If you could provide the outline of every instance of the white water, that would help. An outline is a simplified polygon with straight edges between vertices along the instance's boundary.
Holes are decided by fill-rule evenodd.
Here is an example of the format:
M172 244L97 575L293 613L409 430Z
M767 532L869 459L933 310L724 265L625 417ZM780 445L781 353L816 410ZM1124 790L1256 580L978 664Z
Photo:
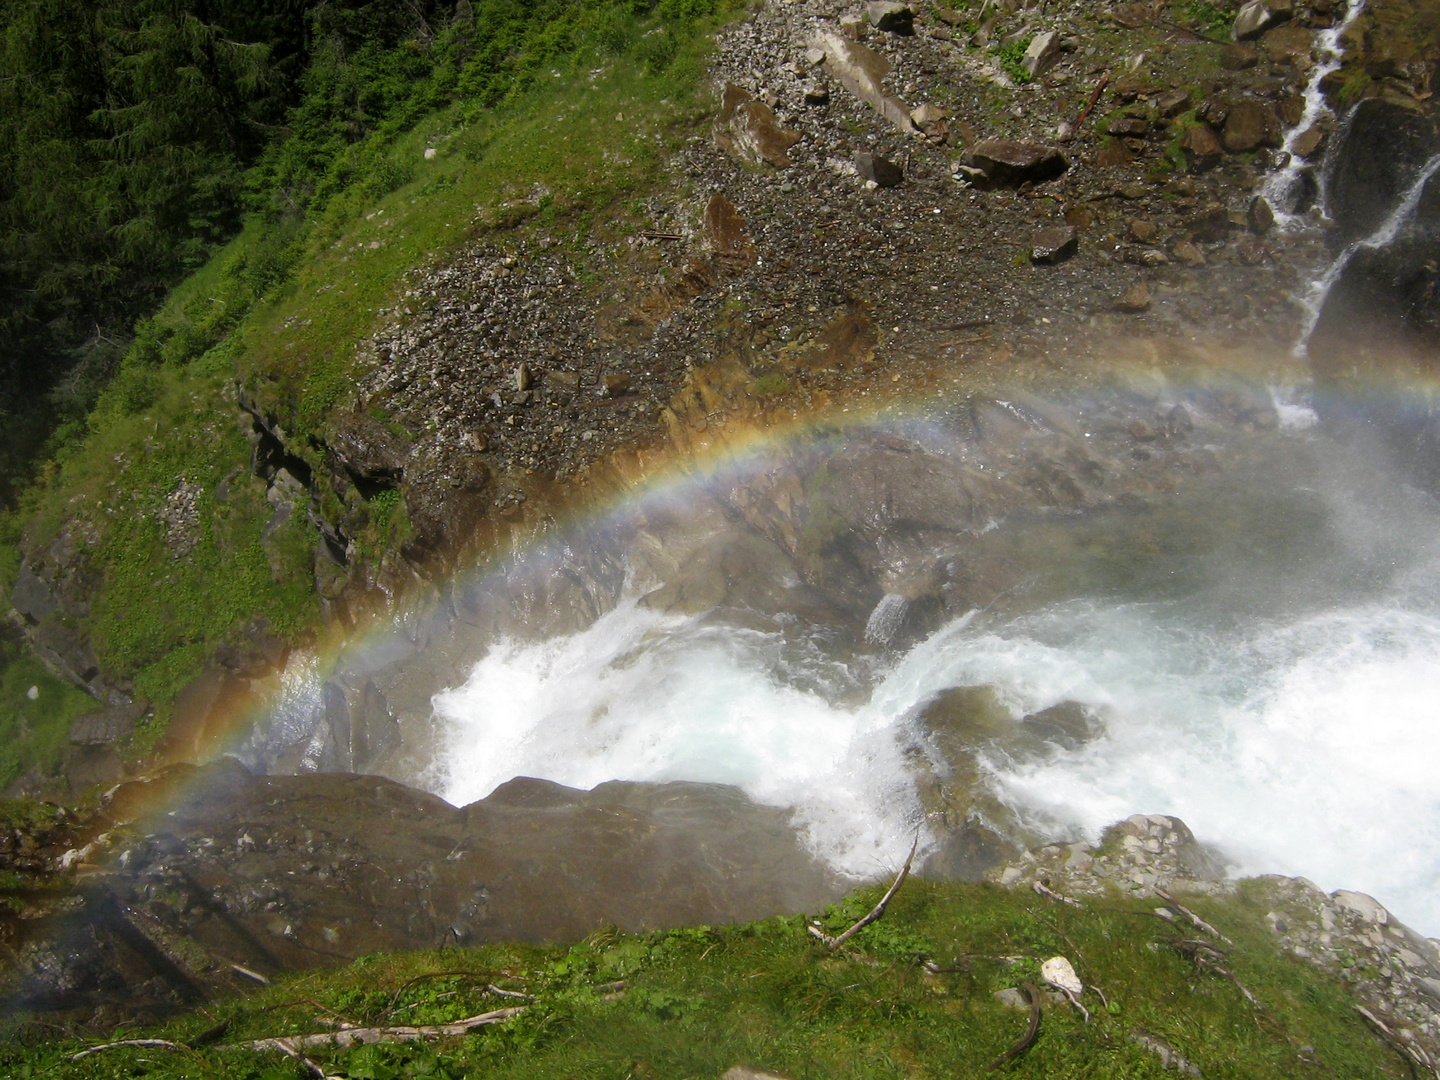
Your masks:
M1304 110L1298 122L1285 133L1282 150L1287 156L1286 165L1267 178L1263 192L1282 231L1292 228L1302 219L1291 211L1294 190L1299 181L1304 163L1294 151L1298 139L1323 117L1331 114L1321 89L1321 80L1341 66L1343 54L1340 44L1341 36L1363 11L1367 0L1349 0L1345 16L1337 26L1318 32L1313 49L1316 61L1304 93ZM1317 205L1324 207L1323 177L1317 176L1317 182L1323 186L1317 194Z
M1390 244L1411 219L1420 202L1427 184L1440 170L1440 154L1436 154L1429 161L1392 211L1372 234L1347 246L1318 280L1313 283L1304 302L1307 318L1296 352L1302 353L1319 318L1328 294L1357 252L1361 250L1377 250Z

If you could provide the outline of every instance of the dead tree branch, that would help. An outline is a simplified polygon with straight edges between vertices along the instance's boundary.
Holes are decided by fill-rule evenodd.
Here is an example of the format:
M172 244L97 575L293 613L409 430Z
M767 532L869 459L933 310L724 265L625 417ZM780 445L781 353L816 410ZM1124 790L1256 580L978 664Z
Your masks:
M139 1047L162 1048L183 1051L188 1051L189 1047L184 1045L165 1040L155 1039L135 1039L111 1042L91 1047L70 1056L69 1061L74 1062L100 1052L123 1047Z
M1003 1053L988 1067L992 1070L997 1069L1026 1051L1034 1042L1037 1036L1041 1017L1040 992L1032 982L1024 981L1020 988L1030 1003L1030 1016L1026 1032L1018 1041Z
M808 926L809 932L832 949L839 948L862 929L882 917L889 903L908 877L918 845L918 832L903 868L889 889L873 909L835 938L825 934L817 925Z
M445 1024L408 1026L404 1025L362 1028L357 1027L341 1028L336 1031L302 1036L294 1036L256 1040L248 1045L257 1050L272 1049L287 1053L313 1048L326 1048L345 1049L353 1046L462 1035L479 1027L503 1022L524 1011L529 1006L516 1006L486 1013Z
M1233 941L1195 913L1181 904L1163 889L1155 888L1154 892L1185 917L1198 929L1215 937L1224 943L1233 945Z
M1397 1032L1386 1024L1379 1016L1357 1003L1355 1008L1371 1025L1387 1044L1405 1057L1413 1070L1414 1066L1418 1065L1440 1079L1440 1063L1436 1062L1435 1058L1410 1038L1407 1032Z

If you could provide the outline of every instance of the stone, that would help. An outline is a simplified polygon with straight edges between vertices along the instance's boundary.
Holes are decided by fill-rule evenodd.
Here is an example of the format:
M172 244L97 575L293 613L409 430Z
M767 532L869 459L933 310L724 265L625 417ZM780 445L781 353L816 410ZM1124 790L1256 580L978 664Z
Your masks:
M857 152L854 156L854 161L857 171L862 178L885 188L894 187L904 182L903 168L880 155L869 152Z
M534 375L528 364L522 362L513 371L513 384L516 391L523 392L530 390L534 384Z
M1273 211L1268 202L1263 196L1256 195L1249 204L1247 212L1247 224L1250 230L1257 235L1263 236L1273 227L1275 219Z
M1158 232L1158 227L1151 220L1140 218L1135 218L1129 224L1129 232L1131 237L1139 243L1151 243L1155 238Z
M1293 139L1291 143L1291 152L1302 159L1308 160L1313 157L1324 147L1327 137L1326 132L1317 125L1312 125Z
M723 91L721 111L716 123L715 138L718 145L733 156L751 164L785 168L790 165L788 150L802 138L798 133L783 128L768 105L751 97L744 89L728 83Z
M1054 63L1061 50L1058 34L1054 31L1046 31L1033 36L1022 58L1022 64L1026 72L1033 78L1040 76Z
M1096 155L1095 164L1097 168L1112 168L1124 166L1133 163L1134 157L1124 143L1118 140L1111 140L1102 145Z
M1225 150L1231 153L1241 153L1254 150L1263 145L1276 146L1280 145L1281 129L1278 118L1271 107L1257 100L1247 99L1232 104L1226 117L1222 137Z
M39 623L55 613L59 607L59 601L47 583L34 572L27 562L22 561L11 597L12 606L31 623Z
M969 155L971 165L981 170L989 184L1000 187L1016 187L1027 182L1036 184L1051 180L1063 174L1068 167L1068 162L1062 153L1056 148L1005 140L992 139L981 142L971 148Z
M65 769L66 780L72 793L77 794L94 787L109 787L124 778L124 770L116 748L110 745L84 745L76 748L70 756Z
M968 16L960 11L943 7L933 7L932 10L936 18L952 27L963 27L968 21Z
M923 131L932 125L942 122L948 118L949 114L945 109L932 103L926 103L910 111L910 116L913 123Z
M1073 255L1077 249L1078 239L1076 228L1069 224L1049 226L1035 231L1031 238L1031 261L1039 263L1057 263L1063 261Z
M1378 926L1385 926L1389 921L1389 914L1386 908L1373 898L1367 894L1349 890L1339 890L1329 895L1341 906L1366 921Z
M1231 227L1230 215L1224 206L1212 205L1203 208L1187 218L1185 224L1192 234L1192 239L1205 243L1213 243L1225 239L1229 234Z
M1012 987L995 992L993 996L997 1003L1005 1007L1027 1012L1031 1010L1031 1005L1027 997L1020 989Z
M630 376L618 373L611 373L604 376L602 380L602 396L609 398L621 397L631 391L632 384Z
M836 34L824 33L816 41L816 45L824 50L826 68L847 90L876 110L881 116L903 132L912 133L916 129L908 109L901 101L887 94L883 88L882 79L891 71L891 65L883 56L863 45Z
M854 41L859 41L865 36L867 24L863 18L854 14L840 16L839 23L840 29L845 38Z
M1235 247L1235 254L1240 264L1248 266L1256 266L1265 260L1269 253L1268 249L1257 237L1247 236L1239 241Z
M723 194L716 192L707 204L702 223L702 236L706 249L725 270L735 272L754 264L757 256L754 244L743 219L730 201Z
M1072 995L1083 994L1084 987L1071 962L1063 956L1056 956L1044 961L1041 967L1041 977L1046 983Z
M116 706L78 717L72 723L69 734L69 740L72 745L84 746L113 744L128 738L133 734L136 724L149 710L149 704L142 701Z
M1187 129L1180 139L1179 146L1189 171L1198 173L1207 171L1219 164L1223 156L1223 148L1213 129L1204 124L1198 124Z
M1193 99L1190 91L1182 88L1164 93L1155 100L1156 107L1162 117L1172 118L1186 111L1191 107Z
M743 1066L738 1065L729 1069L722 1075L721 1080L786 1080L779 1075L759 1071Z
M1149 130L1149 123L1142 118L1130 116L1120 116L1111 119L1107 125L1106 130L1108 134L1118 137L1144 137Z
M1237 42L1256 37L1276 21L1271 9L1261 0L1250 0L1241 7L1232 27L1232 35Z
M1233 43L1225 46L1221 51L1220 58L1221 67L1230 71L1241 71L1254 67L1259 61L1260 57L1258 51L1249 47Z
M1140 313L1148 310L1152 303L1150 291L1144 282L1140 282L1131 286L1119 297L1115 301L1115 307L1122 311L1133 313Z
M866 14L871 25L880 30L904 36L914 35L914 10L907 4L899 3L894 0L871 0L866 7Z
M1196 268L1206 264L1205 256L1198 246L1189 240L1182 240L1174 245L1171 252L1177 260L1189 267Z
M803 98L806 104L817 106L828 104L830 97L829 89L823 85L811 83L806 85L803 90Z
M1083 205L1078 205L1067 208L1064 215L1066 222L1079 230L1087 229L1095 223L1096 217L1095 212L1091 207Z
M347 476L351 482L362 486L362 494L365 486L393 487L403 478L408 451L403 441L382 422L369 414L357 412L344 412L336 415L325 441L327 460L332 472Z
M1294 24L1276 26L1264 33L1261 44L1273 63L1309 66L1311 52L1313 44L1312 31L1306 27Z

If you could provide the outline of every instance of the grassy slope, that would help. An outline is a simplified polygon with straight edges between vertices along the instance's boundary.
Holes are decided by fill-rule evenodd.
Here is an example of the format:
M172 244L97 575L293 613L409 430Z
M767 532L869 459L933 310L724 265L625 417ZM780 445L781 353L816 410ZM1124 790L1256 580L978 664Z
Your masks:
M589 243L627 230L667 148L691 132L706 40L698 23L662 75L649 74L640 56L612 59L597 71L583 64L556 71L540 88L496 109L480 110L463 102L431 116L394 141L388 159L409 181L381 197L363 183L337 198L288 257L274 249L284 239L251 226L171 294L162 310L140 329L160 365L128 363L101 399L86 437L65 445L21 510L0 521L0 589L8 595L23 546L33 554L57 542L76 545L82 567L100 583L90 613L80 623L107 669L133 674L138 694L159 706L150 735L163 728L174 692L196 673L215 647L249 619L263 617L279 633L291 635L319 619L311 562L318 533L298 516L263 546L260 539L271 513L262 484L249 476L250 449L237 422L234 381L260 385L295 437L323 430L330 407L346 401L356 378L356 346L403 297L407 275L486 235L500 236L517 226L547 229L574 246L581 265ZM36 737L0 761L0 787L36 761L52 766L75 706L24 720L8 675L0 680L0 718L31 725ZM160 514L182 480L198 489L196 524L181 541ZM252 283L277 259L296 262L295 272L258 302L251 300ZM375 547L393 530L381 515L361 541ZM216 342L194 359L175 364L197 342Z
M1264 1005L1255 1010L1227 978L1197 971L1192 962L1158 941L1189 936L1188 930L1135 910L1134 902L1101 902L1079 911L990 887L911 882L882 921L857 935L854 948L833 956L805 932L803 918L775 919L744 926L688 929L640 937L603 931L571 949L510 946L367 958L344 969L291 978L249 998L219 1003L148 1031L127 1030L116 1038L156 1037L208 1046L190 1051L115 1049L69 1065L78 1043L65 1040L26 1050L27 1032L19 1029L0 1055L0 1070L17 1077L197 1076L287 1078L304 1075L298 1065L236 1045L255 1038L320 1031L331 1012L361 1023L438 1023L514 1003L483 992L488 981L537 996L528 1012L504 1025L443 1041L312 1053L328 1074L375 1080L410 1076L524 1078L715 1078L737 1062L795 1077L961 1077L978 1075L1025 1032L1027 1015L996 1003L993 992L1038 978L1038 964L1054 954L1070 957L1087 985L1100 985L1110 1006L1088 991L1089 1025L1068 1005L1046 1005L1038 1039L1028 1053L1003 1068L1005 1074L1040 1077L1163 1077L1160 1059L1131 1037L1140 1028L1180 1051L1208 1077L1383 1077L1403 1074L1403 1064L1369 1032L1340 988L1300 961L1279 954L1262 922L1266 908L1259 895L1196 905L1236 941L1229 960L1235 975ZM872 888L827 913L828 926L838 930L875 901ZM624 997L607 1002L604 983L625 979ZM919 965L925 957L946 971L931 975Z

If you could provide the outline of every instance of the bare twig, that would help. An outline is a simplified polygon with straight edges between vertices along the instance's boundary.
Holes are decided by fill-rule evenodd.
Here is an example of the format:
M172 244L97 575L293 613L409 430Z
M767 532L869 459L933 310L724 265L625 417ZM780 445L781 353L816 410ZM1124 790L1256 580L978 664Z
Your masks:
M1082 1013L1085 1024L1089 1024L1091 1017L1089 1010L1079 1001L1078 997L1069 990L1064 987L1058 987L1071 1004Z
M400 998L406 990L419 983L433 979L455 977L466 977L477 980L487 980L494 977L494 973L486 972L460 971L453 970L425 973L412 978L403 983L398 987L385 1011L381 1015L388 1018L396 1009Z
M273 1046L297 1062L320 1080L337 1080L325 1073L324 1069L297 1049L290 1045L290 1040L282 1038L271 1040Z
M1201 931L1209 934L1228 944L1233 945L1233 941L1199 916L1194 912L1182 905L1164 890L1157 887L1153 891L1186 918Z
M276 1049L286 1053L303 1049L323 1047L342 1049L354 1046L461 1035L479 1027L503 1022L525 1010L529 1006L516 1006L486 1013L445 1024L408 1026L404 1025L364 1028L343 1028L336 1031L309 1035L256 1040L248 1045L257 1050Z
M996 1069L1025 1052L1034 1042L1037 1037L1041 1014L1040 992L1032 982L1024 981L1020 988L1027 998L1030 1006L1030 1016L1026 1032L1018 1041L1003 1053L988 1067L992 1070Z
M1038 895L1079 909L1083 906L1080 901L1056 892L1040 881L1032 883L1032 888Z
M1413 1068L1417 1064L1440 1079L1440 1066L1430 1054L1402 1032L1397 1032L1388 1026L1381 1018L1361 1005L1355 1004L1355 1008L1375 1029L1388 1044L1407 1058L1407 1063Z
M676 241L685 239L684 234L651 230L642 230L641 235L646 238L657 240L665 240Z
M1110 82L1110 71L1103 74L1095 88L1088 103L1076 120L1073 126L1075 132L1078 133L1079 129L1094 110L1102 94Z
M1171 947L1192 959L1199 968L1208 969L1231 981L1254 1008L1263 1010L1264 1006L1233 973L1218 962L1226 957L1224 952L1209 942L1190 939L1172 939L1166 943Z
M190 1048L184 1045L165 1040L155 1039L135 1039L133 1040L122 1040L93 1046L70 1056L69 1061L74 1062L97 1053L117 1048L130 1047L150 1047L186 1051Z
M808 928L811 933L832 949L840 947L862 929L882 917L889 903L908 877L918 845L918 832L901 871L889 889L872 910L835 938L825 934L819 927L812 925Z

